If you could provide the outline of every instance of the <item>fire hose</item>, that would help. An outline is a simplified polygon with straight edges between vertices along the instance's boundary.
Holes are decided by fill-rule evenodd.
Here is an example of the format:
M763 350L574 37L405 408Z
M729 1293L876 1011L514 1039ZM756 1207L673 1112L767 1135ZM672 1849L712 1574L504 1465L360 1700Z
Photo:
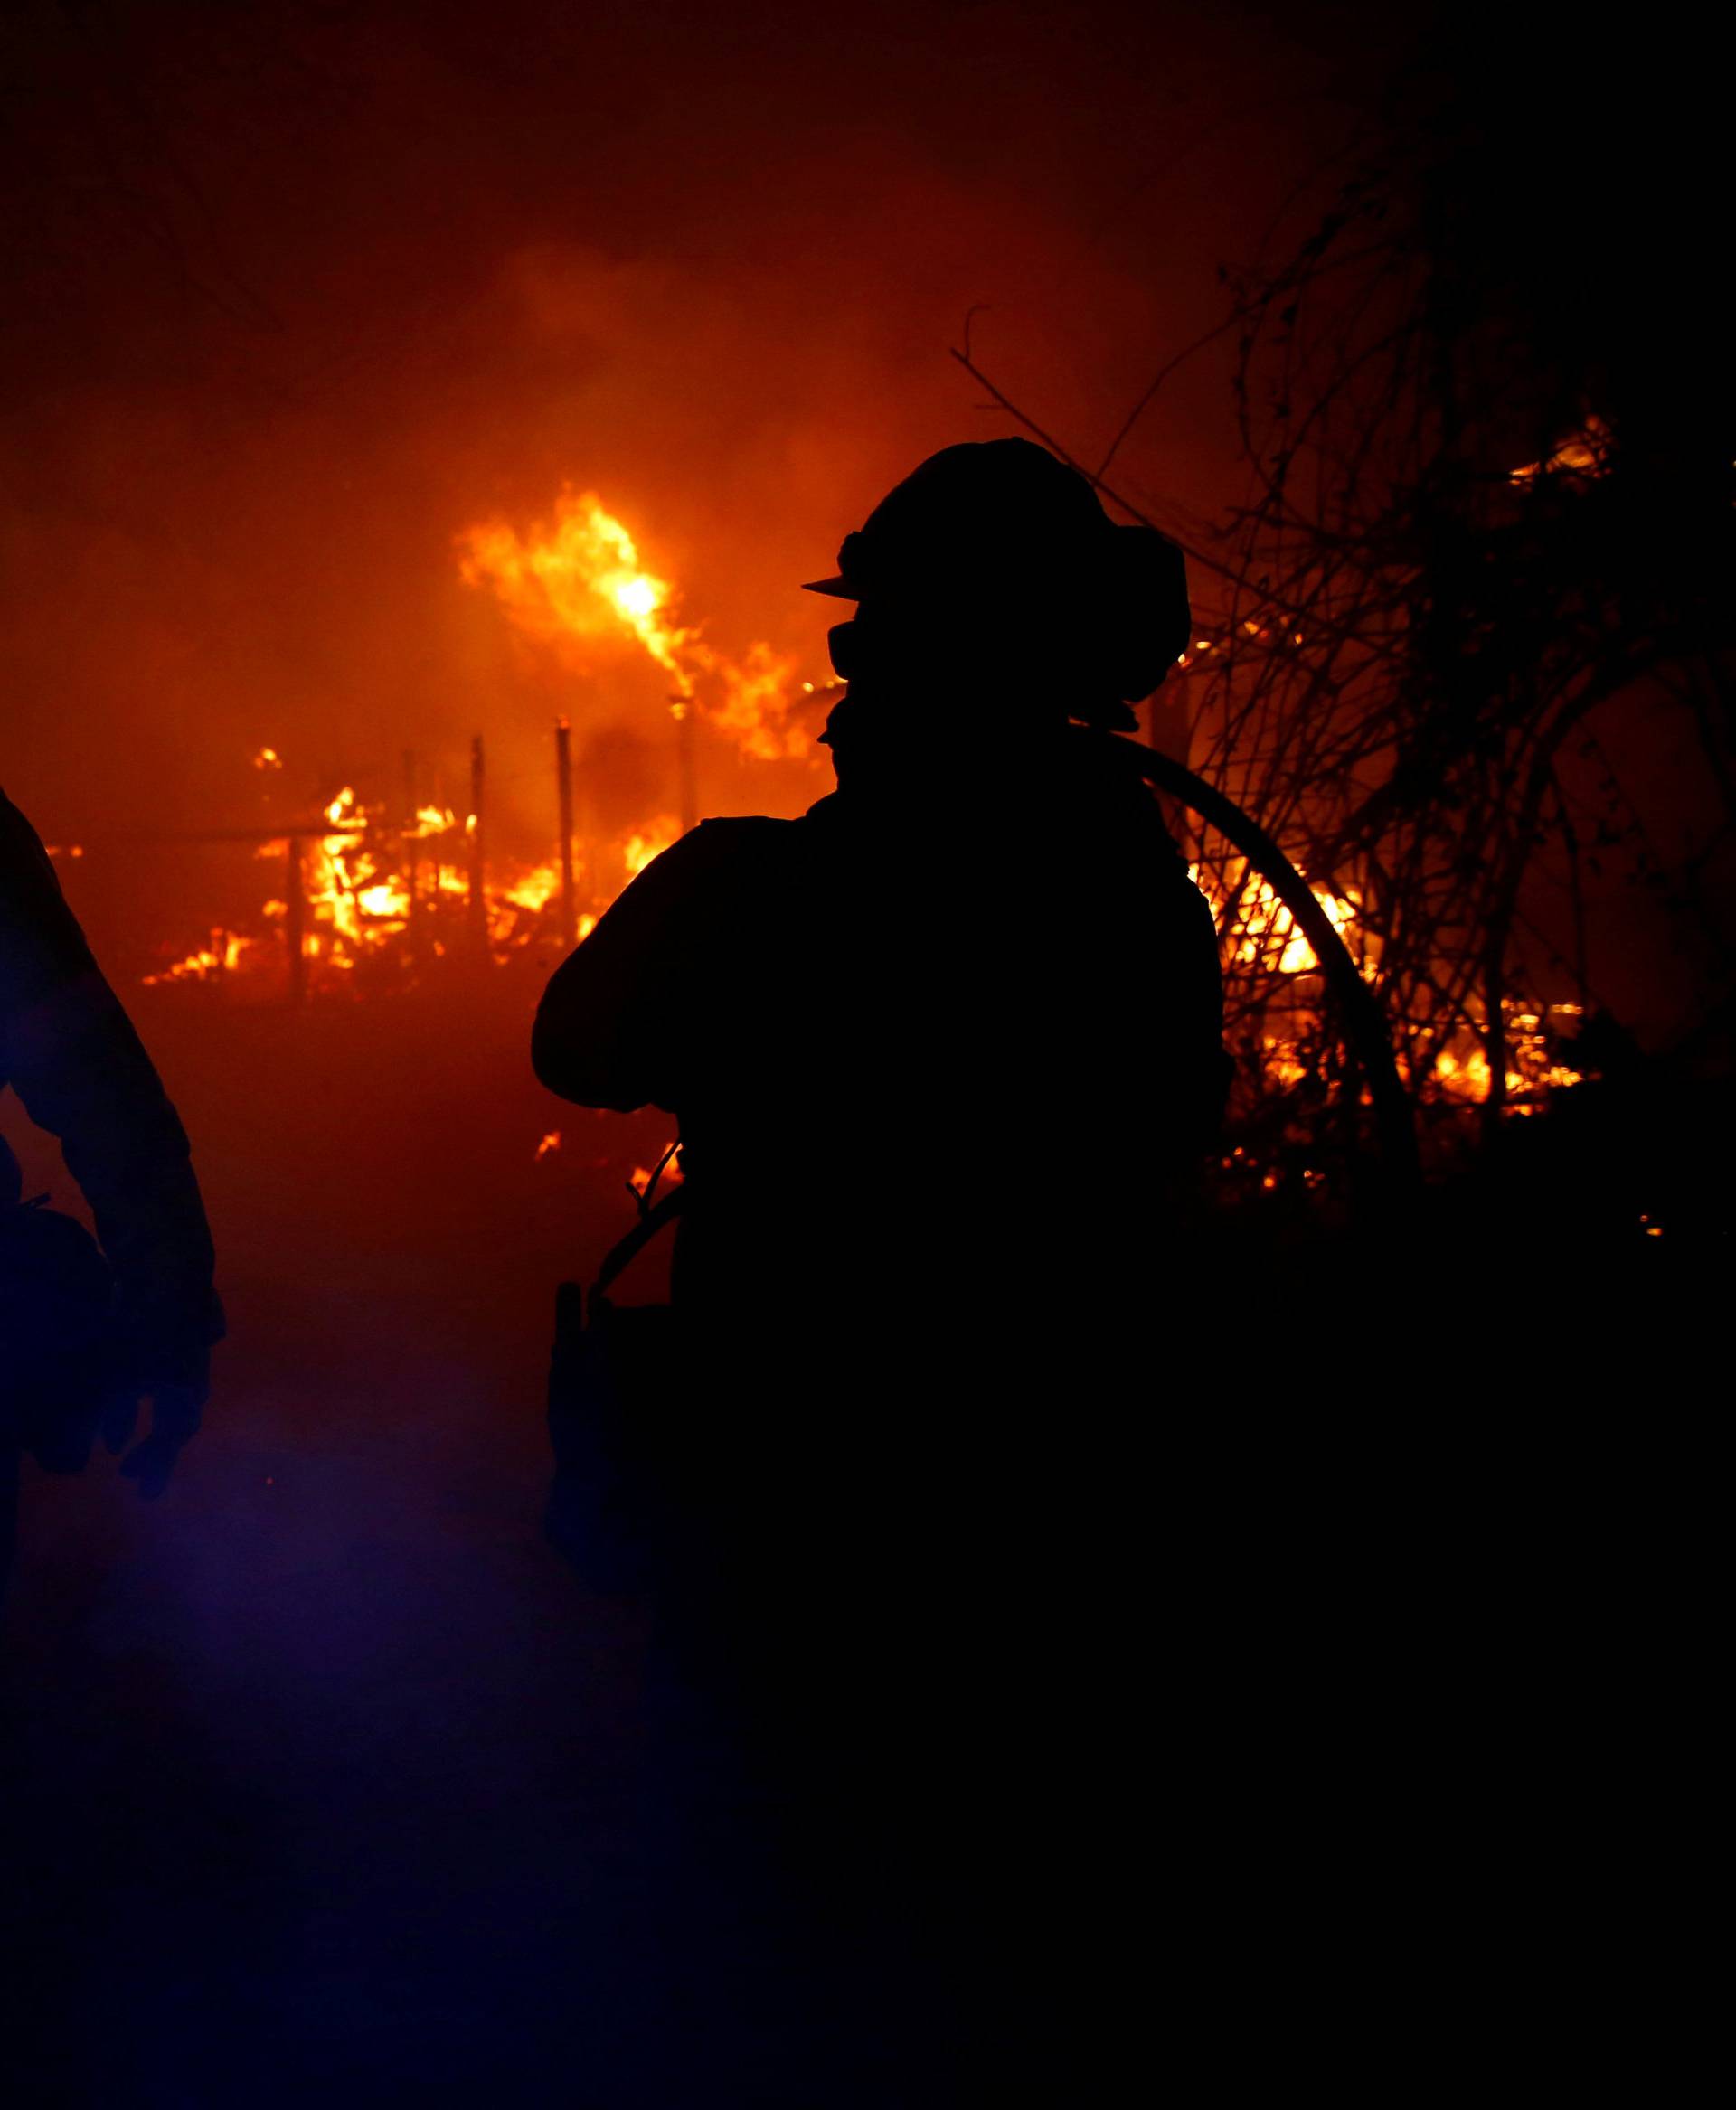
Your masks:
M1234 845L1271 887L1314 952L1320 972L1339 1011L1345 1039L1367 1083L1377 1135L1383 1196L1389 1201L1399 1201L1420 1186L1420 1167L1410 1101L1397 1067L1384 1011L1313 890L1271 836L1230 798L1177 760L1124 739L1145 778L1199 815Z

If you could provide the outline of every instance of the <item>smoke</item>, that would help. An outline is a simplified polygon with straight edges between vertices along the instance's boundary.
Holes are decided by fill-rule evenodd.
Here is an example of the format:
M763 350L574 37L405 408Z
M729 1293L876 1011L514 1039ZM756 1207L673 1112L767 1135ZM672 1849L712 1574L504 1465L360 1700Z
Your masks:
M1106 441L1154 366L1218 313L1217 260L1250 245L1278 184L1307 166L1338 120L1322 91L1343 59L1181 9L892 8L855 24L766 5L712 19L665 5L605 21L525 5L307 8L279 4L239 12L129 5L22 12L5 65L14 114L6 154L24 203L0 250L13 325L0 348L5 482L0 506L0 778L58 840L245 822L259 746L277 747L297 797L395 779L406 748L457 782L470 732L486 732L502 827L544 826L546 729L556 711L655 775L663 692L643 655L599 655L584 692L459 579L454 540L476 519L545 516L563 483L599 492L713 645L739 658L759 639L822 679L827 610L799 593L883 489L933 447L1006 429L947 355L973 306L976 347L1015 393L1081 443ZM1184 380L1146 436L1169 495L1214 508L1233 447L1214 370ZM825 784L806 765L716 763L704 804L794 811ZM80 879L100 926L110 863L93 852Z

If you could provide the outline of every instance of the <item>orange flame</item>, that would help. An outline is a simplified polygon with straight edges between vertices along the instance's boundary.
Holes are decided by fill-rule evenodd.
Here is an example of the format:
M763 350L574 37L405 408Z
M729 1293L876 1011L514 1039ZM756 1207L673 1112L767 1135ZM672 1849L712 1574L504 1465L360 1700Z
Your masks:
M259 941L242 935L218 929L212 932L209 945L183 958L161 972L143 977L144 985L152 986L188 982L207 982L222 974L233 971Z
M630 1173L628 1184L643 1199L647 1195L655 1182L659 1185L679 1185L684 1177L680 1153L673 1141L663 1154L657 1165L653 1167L635 1166Z
M472 525L458 537L460 575L467 585L490 587L513 620L528 635L552 645L591 641L624 627L675 681L679 700L699 698L702 686L712 694L701 699L707 721L750 756L776 761L808 753L811 735L792 719L794 660L757 641L739 662L704 642L698 628L676 618L677 592L670 581L644 567L632 534L593 492L563 487L556 501L552 524L536 523L523 534L505 520L493 519Z
M627 836L623 846L623 861L629 879L636 878L648 864L678 839L682 832L680 822L667 814L658 815Z
M1312 946L1269 880L1241 885L1246 867L1203 873L1197 864L1189 867L1189 876L1206 896L1222 938L1228 942L1236 963L1291 976L1315 973L1321 964ZM1360 900L1354 889L1336 895L1316 884L1308 888L1334 928L1348 940L1355 930ZM1363 976L1373 979L1375 947L1364 937L1360 947Z
M1609 466L1614 438L1607 424L1593 413L1581 428L1559 440L1545 458L1512 470L1508 479L1514 485L1527 486L1547 476L1560 477L1568 482L1585 482L1602 475Z
M596 492L575 493L567 485L557 497L552 528L539 525L523 537L508 523L497 519L473 525L459 537L461 576L467 585L488 584L520 626L543 639L586 638L607 633L613 624L624 625L686 692L691 685L687 663L697 643L696 632L672 621L666 613L675 592L670 583L643 568L632 535L621 522L605 509Z
M391 822L345 785L321 810L325 832L307 842L301 865L304 960L316 970L308 977L314 988L344 986L363 959L397 957L407 979L414 979L424 955L439 959L450 950L457 918L462 915L467 948L475 815L460 820L451 808L425 804L409 822ZM488 953L495 961L560 937L552 912L561 892L563 870L558 854L531 864L495 855L484 874L484 928ZM180 961L142 978L149 985L210 981L238 968L265 984L282 973L282 933L290 921L290 903L276 892L259 909L259 928L241 933L221 931ZM682 833L675 817L659 814L616 842L599 864L631 879ZM608 905L609 890L593 873L575 906L574 934L580 942L591 933ZM282 835L258 843L253 854L281 870L290 843ZM420 921L420 943L414 952L397 952ZM587 862L575 858L575 881L586 882Z

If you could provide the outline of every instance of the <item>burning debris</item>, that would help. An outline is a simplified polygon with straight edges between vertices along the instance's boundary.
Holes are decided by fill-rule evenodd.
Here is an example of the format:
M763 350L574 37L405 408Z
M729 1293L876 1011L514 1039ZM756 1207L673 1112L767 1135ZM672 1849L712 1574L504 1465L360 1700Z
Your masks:
M1332 1059L1317 955L1269 881L1259 876L1243 857L1189 865L1190 877L1204 894L1218 928L1232 1017L1241 998L1249 1022L1263 1013L1262 1030L1242 1044L1252 1047L1261 1090L1284 1094L1319 1081ZM1584 1013L1579 1003L1548 1003L1514 996L1505 1001L1505 1113L1518 1117L1540 1111L1551 1091L1584 1081L1581 1070L1567 1059ZM1423 1105L1479 1106L1488 1099L1490 1080L1484 1024L1473 1001L1462 1031L1431 1046L1431 1021L1394 1021L1399 1072L1416 1098ZM1362 917L1362 897L1349 886L1338 893L1315 884L1309 889L1365 981L1380 991L1382 943Z
M1559 440L1545 458L1511 470L1508 480L1515 486L1527 487L1547 479L1558 479L1571 485L1584 484L1607 473L1613 456L1613 436L1606 423L1594 413L1587 419L1583 426Z
M478 956L499 964L539 939L560 940L555 912L564 876L560 854L529 863L501 858L483 862L478 815L426 803L398 820L344 785L307 828L259 834L254 855L280 868L282 886L261 903L251 928L212 930L208 942L142 979L146 986L238 982L277 994L287 977L291 994L354 990L358 971L372 986L412 985L433 961ZM588 875L582 860L574 865L575 881L587 885L587 907L575 917L574 937L588 936L617 887L603 884L601 867L629 879L680 832L669 816L661 815L593 852L598 876Z
M676 840L682 832L680 824L673 815L660 815L627 835L622 845L622 857L627 878L635 878Z
M1244 858L1205 871L1197 862L1189 866L1189 877L1208 899L1231 964L1286 975L1307 975L1319 969L1318 957L1269 880L1256 876ZM1342 897L1316 886L1309 888L1334 928L1350 943L1353 932L1361 942L1351 946L1365 980L1375 981L1378 960L1378 940L1371 945L1357 921L1358 897L1348 889Z
M1571 1002L1536 1005L1517 998L1505 1001L1506 1094L1504 1112L1510 1117L1524 1117L1542 1111L1551 1091L1585 1082L1585 1073L1568 1059L1583 1017L1583 1007ZM1458 1042L1439 1050L1427 1087L1436 1100L1480 1105L1488 1099L1491 1079L1481 1022L1474 1020Z
M142 977L144 986L151 986L184 982L209 982L237 970L245 956L255 948L259 941L237 933L216 929L212 932L209 945L179 960L162 971ZM278 906L281 904L267 904L267 909Z

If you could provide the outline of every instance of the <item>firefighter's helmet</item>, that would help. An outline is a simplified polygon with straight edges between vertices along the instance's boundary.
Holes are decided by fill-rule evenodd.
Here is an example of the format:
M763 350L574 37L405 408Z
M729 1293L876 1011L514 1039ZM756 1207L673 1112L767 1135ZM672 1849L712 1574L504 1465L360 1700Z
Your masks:
M806 589L844 599L957 618L988 615L1051 637L1069 636L1119 699L1137 700L1154 691L1186 645L1190 614L1180 549L1153 528L1112 523L1088 479L1043 447L1016 437L951 446L930 457L891 492L841 546L835 576L809 582Z

